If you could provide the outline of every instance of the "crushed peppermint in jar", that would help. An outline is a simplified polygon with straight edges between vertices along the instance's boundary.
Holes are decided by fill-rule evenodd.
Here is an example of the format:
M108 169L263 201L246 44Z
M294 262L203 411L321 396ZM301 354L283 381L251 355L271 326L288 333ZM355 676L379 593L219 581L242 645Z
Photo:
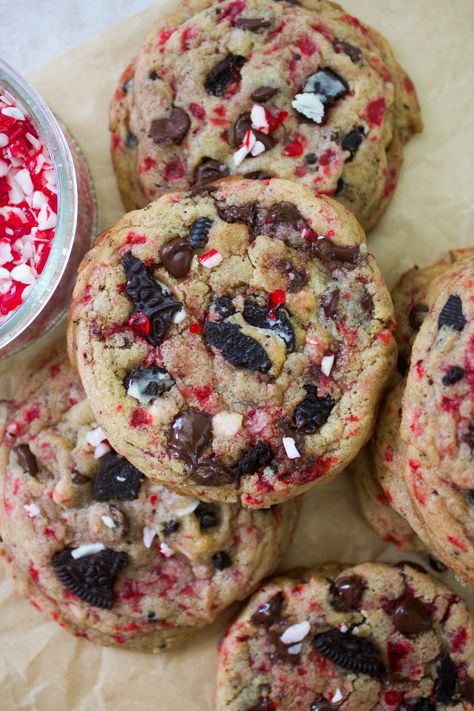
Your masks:
M55 173L50 156L30 118L0 88L0 325L27 299L44 268L50 252L55 232L57 211L57 186Z

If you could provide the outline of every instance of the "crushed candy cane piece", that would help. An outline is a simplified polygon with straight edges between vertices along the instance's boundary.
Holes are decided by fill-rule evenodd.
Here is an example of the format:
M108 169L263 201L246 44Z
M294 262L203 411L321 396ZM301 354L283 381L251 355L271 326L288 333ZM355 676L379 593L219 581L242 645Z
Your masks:
M252 128L263 133L268 134L270 129L269 123L267 119L267 115L266 111L264 107L258 104L253 104L251 111L251 117Z
M219 251L215 249L211 249L211 250L204 254L199 257L198 260L202 266L209 269L213 268L219 264L223 260L223 256Z
M174 555L174 551L167 544L163 542L161 542L159 546L161 554L165 557L168 558Z
M334 362L335 358L334 354L331 354L324 356L321 362L321 370L324 375L329 376L331 372Z
M338 688L337 688L331 699L331 703L334 704L338 703L343 700L343 695L340 689Z
M95 554L105 549L105 544L98 542L100 543L93 543L80 545L79 547L71 551L71 555L74 559L78 559L84 556Z
M143 529L143 541L144 545L146 548L150 548L154 538L157 532L153 529L145 526Z
M106 440L106 436L101 427L96 427L95 429L88 432L86 438L87 443L94 447L98 446L102 441Z
M213 416L212 421L212 425L214 436L232 437L238 433L242 425L243 417L240 413L228 412L223 411Z
M287 645L292 645L300 642L307 636L310 631L310 623L306 620L295 624L286 629L284 633L280 636L280 640Z
M296 446L295 441L292 437L283 437L283 444L286 454L289 459L295 459L301 456Z
M102 515L101 518L105 526L112 529L116 527L115 523L112 517L108 515Z
M111 451L111 448L107 442L101 442L100 444L95 447L94 454L94 459L98 459L105 455L106 454Z
M302 648L302 643L298 643L289 647L288 648L288 653L294 655L299 654Z
M191 513L198 507L201 502L197 499L193 499L189 504L189 505L179 509L175 510L175 515L178 517L183 517L190 514Z
M33 518L39 514L40 512L39 506L35 503L30 503L32 504L26 504L25 503L24 508L27 514L30 518Z

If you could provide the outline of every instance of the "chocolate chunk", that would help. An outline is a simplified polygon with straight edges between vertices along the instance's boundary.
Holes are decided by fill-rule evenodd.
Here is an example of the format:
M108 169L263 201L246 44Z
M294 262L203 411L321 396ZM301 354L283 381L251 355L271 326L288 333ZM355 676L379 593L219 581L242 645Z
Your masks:
M194 189L198 190L214 181L229 175L229 170L227 166L213 159L205 158L197 168L196 168L194 176Z
M333 44L334 48L337 53L341 53L346 54L354 64L360 61L362 54L362 52L360 48L346 41L338 39L334 39Z
M93 488L93 499L96 501L108 501L112 499L132 500L137 498L139 489L143 476L140 471L123 457L115 452L110 452L101 458L101 466L94 479Z
M201 411L194 409L190 409L178 415L177 415L173 423L169 447L173 456L191 465L195 465L200 455L211 439L212 433L212 422L211 418Z
M307 394L300 404L297 405L294 411L293 419L295 427L306 434L311 434L316 432L320 427L326 423L335 404L334 399L330 396L326 396L320 397L315 386L307 384L303 386Z
M427 608L422 601L412 595L406 594L398 602L393 615L393 623L397 630L406 635L412 635L427 631L432 628L433 622L430 614Z
M412 329L417 332L420 328L429 310L428 306L420 301L414 305L411 309L408 317L409 323Z
M372 641L366 637L357 637L349 632L343 633L336 629L318 634L313 638L313 646L325 657L335 664L355 673L359 673L378 678L384 673L384 666L379 651Z
M251 95L252 100L259 104L264 103L270 99L278 93L279 89L274 87L268 86L261 86L254 91Z
M326 318L333 319L337 312L337 307L339 302L340 296L340 289L335 289L330 292L326 293L321 296L321 304Z
M251 617L252 624L257 625L262 625L266 627L269 627L277 621L280 617L285 599L282 592L278 592L274 596L258 607Z
M312 254L316 255L324 264L334 269L339 268L341 264L348 264L354 266L360 262L361 255L359 246L345 246L335 244L332 240L325 237L322 237L308 243L308 247Z
M316 72L308 77L303 88L305 93L316 93L326 109L349 92L349 84L339 75L331 69L327 67L320 69Z
M335 705L330 702L322 696L318 695L312 703L310 707L310 711L334 711Z
M294 293L299 291L308 283L309 277L305 270L297 267L290 261L286 259L281 259L274 262L275 266L286 273L288 278L287 291L290 293Z
M348 160L348 162L352 161L359 148L363 141L365 137L363 129L359 129L350 132L342 139L341 145L342 149L350 152L350 157Z
M466 699L474 705L474 679L467 677L465 680L459 683L459 691L462 697Z
M291 645L286 645L281 639L282 631L277 629L270 629L268 632L269 639L273 647L274 651L270 653L270 657L271 661L282 661L290 664L295 665L300 663L300 653L292 653L290 650Z
M267 373L272 368L272 363L265 350L255 339L243 333L238 326L225 322L212 322L207 324L204 334L207 345L219 351L224 359L232 365L236 367L263 373Z
M438 669L438 676L435 685L436 700L440 703L447 704L452 700L456 692L458 679L456 666L447 652L442 657Z
M429 564L435 572L443 573L447 571L447 566L436 558L436 557L431 554L428 555L428 560Z
M451 295L448 299L440 313L438 321L438 326L440 330L443 326L445 326L453 330L461 332L464 328L467 322L463 312L462 302L460 297L456 295Z
M232 561L228 553L224 551L217 551L212 557L213 562L214 566L217 570L224 570L232 565Z
M234 127L234 142L236 146L240 146L243 142L246 134L248 130L252 130L253 133L256 139L262 143L267 151L272 149L276 144L276 140L270 135L264 133L252 128L251 117L250 112L242 113L237 120Z
M177 238L164 245L160 250L160 258L164 267L170 274L176 278L184 278L188 273L191 265L192 257L192 249L186 240Z
M360 604L365 588L365 581L359 576L353 575L340 578L332 582L330 588L330 603L333 608L338 611L347 611L359 609Z
M198 217L191 225L187 239L190 246L194 249L200 248L207 244L209 238L209 234L213 221L206 217Z
M28 474L33 477L37 475L39 470L37 461L35 456L32 452L28 444L23 443L18 445L13 448L17 456L18 462L24 472Z
M266 466L272 460L273 456L270 446L262 440L259 440L256 444L251 447L244 453L235 466L236 473L240 476L244 476L252 474L262 467Z
M446 386L450 386L458 382L465 377L465 371L462 367L458 366L451 366L444 375L442 379L442 384Z
M248 60L244 57L239 55L229 54L226 58L217 63L208 74L204 82L204 86L208 94L219 97L224 95L229 85L232 83L241 81L241 69Z
M261 29L265 29L271 27L271 21L260 18L242 18L235 19L234 26L242 30L246 31L257 32Z
M146 338L151 345L159 345L163 338L176 313L180 311L182 307L181 303L171 296L160 283L149 274L144 264L129 252L123 256L122 263L127 279L126 292L133 304L135 310L143 313L148 317L150 324L150 331Z
M149 136L155 143L160 145L173 144L178 144L185 137L189 130L191 123L188 114L182 109L178 107L173 107L168 118L162 118L153 120L150 127Z
M277 225L286 225L298 228L300 227L302 222L304 223L304 219L297 207L293 203L287 202L281 202L272 206L269 215L270 220Z
M218 504L214 504L201 502L193 512L199 523L200 530L203 532L216 527L219 526L220 520L220 507Z
M162 531L165 537L173 534L177 532L180 528L180 524L178 521L174 520L169 520L164 523Z
M54 554L51 561L55 574L63 585L71 592L85 602L96 607L112 610L114 600L113 591L113 585L118 574L128 563L128 554L107 548L99 552L77 558L73 558L72 554L73 548L66 548Z
M196 483L208 486L221 486L230 484L234 484L237 482L237 478L234 472L220 461L217 459L209 459L198 462L200 463L192 470L191 477Z
M372 295L368 292L366 288L364 288L364 294L361 300L361 305L365 312L370 316L371 316L373 312L374 304Z
M216 313L223 318L226 318L235 313L235 309L230 298L222 296L224 297L218 297L213 300L212 306Z
M127 148L131 148L135 147L138 143L138 139L135 133L128 131L125 140L125 144Z
M123 384L129 395L135 398L143 405L149 405L173 387L175 381L171 377L167 371L157 366L152 366L148 367L141 367L132 369L124 379Z
M295 335L293 327L285 309L280 307L275 310L259 306L257 302L247 299L245 302L242 314L246 322L256 327L271 330L284 341L286 348L288 352L293 352L295 348Z
M240 223L245 224L250 227L252 226L255 216L255 209L256 207L254 203L248 203L241 205L230 205L222 203L217 205L217 210L220 218L224 221L231 224Z

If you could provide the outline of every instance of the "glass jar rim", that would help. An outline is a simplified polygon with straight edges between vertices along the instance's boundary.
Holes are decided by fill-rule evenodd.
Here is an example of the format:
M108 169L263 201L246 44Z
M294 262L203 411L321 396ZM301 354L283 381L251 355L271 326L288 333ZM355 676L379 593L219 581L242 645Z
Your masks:
M78 193L76 173L73 158L65 136L57 119L40 94L6 63L0 59L0 86L14 97L29 115L50 155L56 178L58 199L57 220L51 250L43 270L26 299L0 327L0 351L14 340L30 326L47 305L57 288L67 265L73 245L78 216Z

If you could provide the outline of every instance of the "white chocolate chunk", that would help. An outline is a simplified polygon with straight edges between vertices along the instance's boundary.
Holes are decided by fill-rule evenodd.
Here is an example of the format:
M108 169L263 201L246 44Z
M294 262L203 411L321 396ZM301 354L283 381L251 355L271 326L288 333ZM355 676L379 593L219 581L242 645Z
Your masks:
M324 375L329 376L331 372L334 362L335 358L334 354L332 354L324 356L321 362L321 370Z
M143 532L143 541L144 545L146 548L150 548L153 540L157 532L153 529L148 527L144 527Z
M301 456L296 446L295 441L292 437L284 437L282 441L283 441L283 445L288 458L293 459L299 458Z
M310 623L307 621L302 621L304 622L297 623L287 628L280 638L283 643L287 645L292 645L301 642L307 635L310 631Z

